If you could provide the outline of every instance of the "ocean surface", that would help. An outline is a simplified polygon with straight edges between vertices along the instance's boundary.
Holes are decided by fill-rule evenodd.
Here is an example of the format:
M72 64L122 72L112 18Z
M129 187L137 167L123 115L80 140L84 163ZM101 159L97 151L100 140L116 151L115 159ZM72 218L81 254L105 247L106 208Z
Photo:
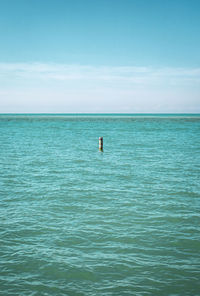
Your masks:
M200 296L200 115L130 115L115 115L109 114L95 115L37 114L27 115L4 114L0 116L0 296L38 296L43 295L96 296L123 296L127 295L146 296L190 296ZM104 140L104 152L98 152L98 139L101 135Z

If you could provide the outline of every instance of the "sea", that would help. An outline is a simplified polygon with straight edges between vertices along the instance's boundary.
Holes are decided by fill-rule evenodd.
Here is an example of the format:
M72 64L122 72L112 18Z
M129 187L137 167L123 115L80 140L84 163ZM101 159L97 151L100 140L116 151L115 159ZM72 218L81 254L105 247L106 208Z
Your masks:
M200 114L0 114L0 296L128 296L200 296ZM99 151L98 146L99 137L103 137L104 148L103 152Z

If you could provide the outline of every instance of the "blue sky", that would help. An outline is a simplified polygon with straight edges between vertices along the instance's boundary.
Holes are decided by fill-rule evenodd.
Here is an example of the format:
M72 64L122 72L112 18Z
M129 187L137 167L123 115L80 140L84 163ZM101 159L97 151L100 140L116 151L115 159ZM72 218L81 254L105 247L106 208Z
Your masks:
M187 112L196 113L200 112L200 0L194 0L95 0L4 0L0 0L0 112L124 112Z

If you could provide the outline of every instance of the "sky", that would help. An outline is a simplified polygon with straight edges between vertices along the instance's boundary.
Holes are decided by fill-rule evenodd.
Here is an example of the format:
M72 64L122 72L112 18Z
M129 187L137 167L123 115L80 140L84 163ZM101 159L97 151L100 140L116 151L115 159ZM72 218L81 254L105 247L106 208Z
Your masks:
M56 0L0 0L0 113L150 113L200 113L200 0L194 0Z

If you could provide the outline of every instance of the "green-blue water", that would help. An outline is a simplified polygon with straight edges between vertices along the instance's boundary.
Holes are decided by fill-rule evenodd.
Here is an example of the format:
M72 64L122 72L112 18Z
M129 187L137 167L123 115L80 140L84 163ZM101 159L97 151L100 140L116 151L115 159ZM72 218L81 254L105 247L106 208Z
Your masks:
M156 296L169 295L200 295L200 135L200 115L152 115L148 116L96 115L66 115L0 115L0 137L1 141L0 160L0 296L70 295L101 296L148 295ZM104 136L104 153L98 151L98 136Z

